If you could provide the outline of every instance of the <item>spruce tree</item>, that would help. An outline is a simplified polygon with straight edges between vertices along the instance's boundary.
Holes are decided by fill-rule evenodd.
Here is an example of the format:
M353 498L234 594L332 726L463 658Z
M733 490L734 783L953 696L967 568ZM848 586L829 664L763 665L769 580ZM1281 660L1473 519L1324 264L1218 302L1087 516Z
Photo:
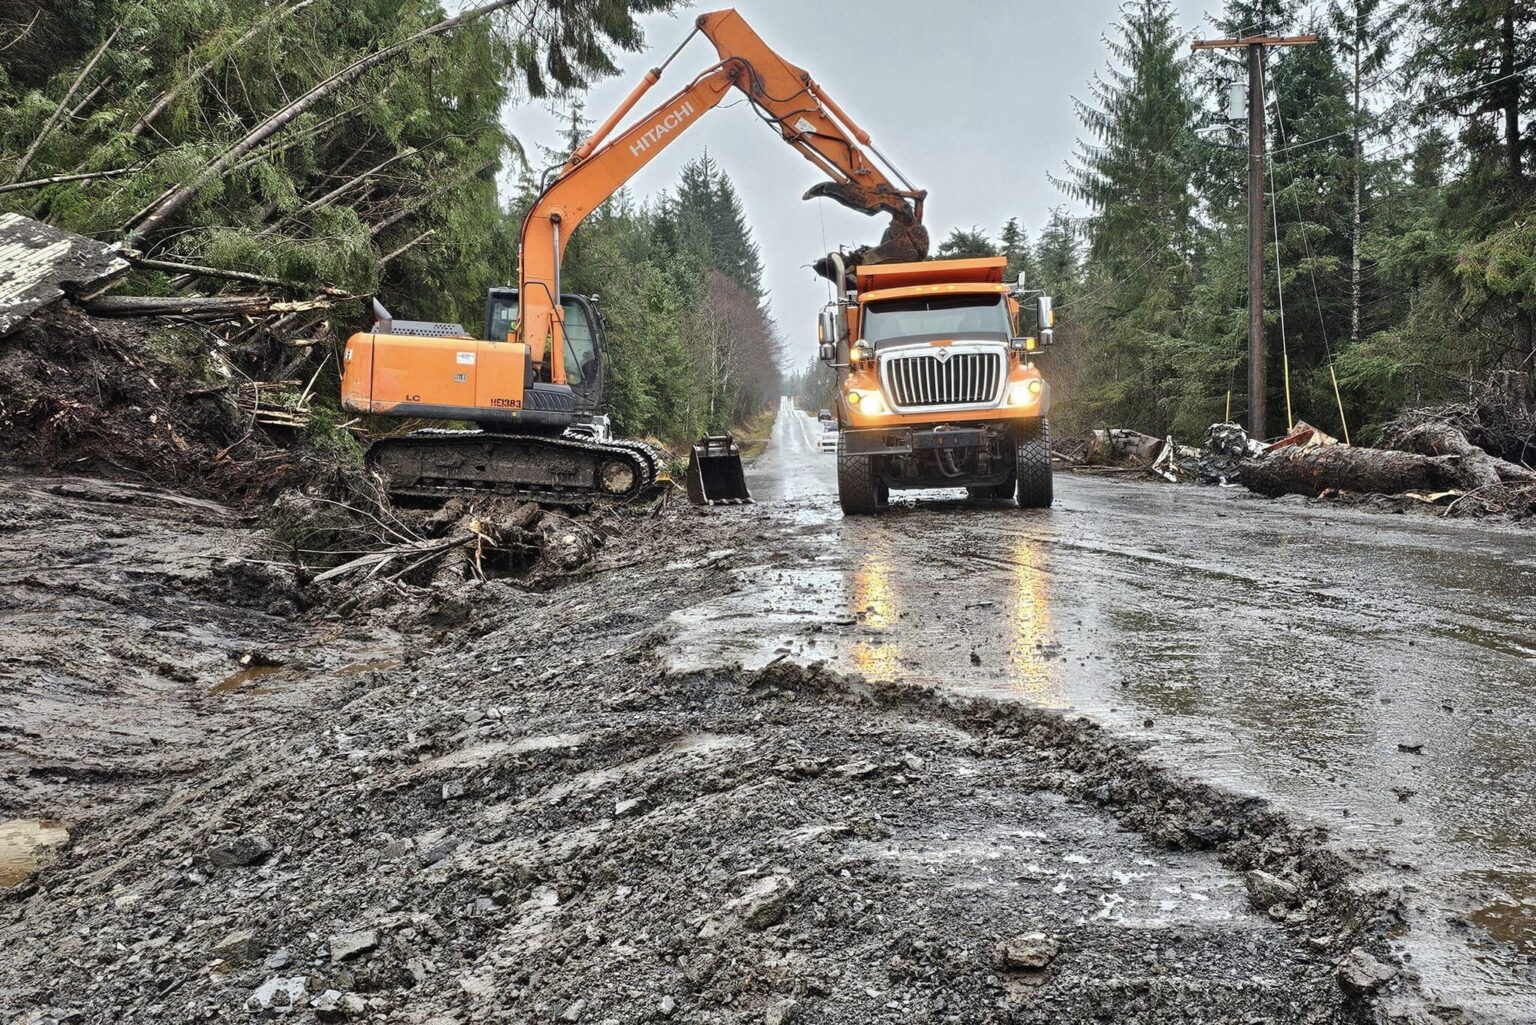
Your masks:
M1167 383L1187 289L1195 209L1193 186L1197 102L1186 75L1185 44L1174 24L1174 11L1168 0L1132 0L1121 7L1122 19L1109 46L1112 62L1090 85L1091 100L1075 102L1089 139L1080 142L1066 179L1057 181L1069 195L1088 205L1087 254L1091 269L1088 286L1096 306L1075 311L1095 349L1091 362L1106 369L1104 386L1078 393L1090 413L1160 429L1167 421ZM1040 259L1045 264L1044 239Z
M970 230L954 228L940 244L936 254L939 259L950 259L988 257L998 255L998 248L986 234L973 226Z
M999 240L1001 252L1008 260L1006 275L1008 281L1016 281L1021 273L1031 287L1035 287L1034 280L1037 276L1034 251L1029 240L1028 232L1020 226L1018 218L1010 217L1001 230Z

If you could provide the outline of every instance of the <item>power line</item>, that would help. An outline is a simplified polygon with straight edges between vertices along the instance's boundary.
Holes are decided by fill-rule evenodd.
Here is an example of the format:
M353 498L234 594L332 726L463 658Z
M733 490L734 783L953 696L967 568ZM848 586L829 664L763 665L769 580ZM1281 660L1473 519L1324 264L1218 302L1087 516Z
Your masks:
M1422 103L1392 115L1384 114L1383 118L1392 117L1394 121L1373 132L1361 136L1362 140L1377 137L1399 127L1399 122L1410 115L1431 107L1436 107L1460 98L1475 94L1504 81L1521 76L1536 65L1535 62L1521 69L1488 81L1474 88L1455 94ZM1314 139L1287 145L1267 152L1272 156L1316 145L1353 134L1353 128Z

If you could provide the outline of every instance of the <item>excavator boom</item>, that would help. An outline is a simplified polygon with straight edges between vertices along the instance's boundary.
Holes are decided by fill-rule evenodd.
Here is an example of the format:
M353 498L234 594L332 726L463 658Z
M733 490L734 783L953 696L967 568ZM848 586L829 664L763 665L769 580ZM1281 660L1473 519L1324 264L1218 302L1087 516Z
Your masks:
M627 99L571 157L527 213L522 228L520 254L522 311L521 340L529 345L536 365L548 354L550 380L564 382L563 310L558 302L560 267L570 235L583 219L724 98L732 86L744 94L756 112L791 146L831 179L813 186L803 198L825 197L869 215L886 213L892 221L879 247L863 250L861 262L919 261L927 256L928 238L921 220L925 192L913 188L875 149L870 138L807 73L772 50L734 9L699 15L694 31L713 42L721 61L613 139L608 134L661 77L665 65L649 72ZM893 182L880 165L883 161L901 183Z
M661 457L643 444L606 439L606 418L596 415L602 389L601 320L587 298L562 293L561 262L572 234L585 218L734 90L745 96L754 111L828 178L805 193L805 199L824 197L870 215L885 214L890 222L881 243L852 253L850 264L923 260L929 241L922 223L923 192L914 188L874 147L870 138L805 71L773 52L733 9L698 16L694 31L713 42L720 61L624 129L619 127L689 40L645 76L626 99L551 177L528 212L521 227L518 289L491 289L483 338L473 338L460 325L392 321L382 314L372 331L352 336L345 350L342 390L345 408L375 415L473 421L479 431L428 431L379 441L369 452L372 464L389 475L395 493L430 496L466 489L485 489L571 503L592 497L626 499L644 494L661 476ZM690 497L705 504L747 500L738 451L728 435L696 444L688 480Z

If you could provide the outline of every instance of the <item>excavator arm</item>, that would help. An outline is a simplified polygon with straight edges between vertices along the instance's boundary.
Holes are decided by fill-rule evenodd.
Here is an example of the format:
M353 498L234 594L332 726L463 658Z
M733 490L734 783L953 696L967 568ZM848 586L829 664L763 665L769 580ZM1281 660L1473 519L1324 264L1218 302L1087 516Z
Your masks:
M716 47L721 61L617 136L608 136L660 77L682 45L660 67L653 69L587 142L577 149L539 196L523 221L520 246L520 317L517 333L538 365L548 356L550 381L565 384L560 268L568 240L580 222L707 112L720 104L733 87L743 93L759 116L778 130L782 138L830 178L806 191L804 199L825 197L870 215L885 213L891 219L880 245L861 251L857 263L921 260L927 256L928 236L921 220L925 192L915 189L873 145L869 137L807 73L772 51L734 9L700 15L693 34L703 33ZM900 183L893 182L879 164L883 164Z

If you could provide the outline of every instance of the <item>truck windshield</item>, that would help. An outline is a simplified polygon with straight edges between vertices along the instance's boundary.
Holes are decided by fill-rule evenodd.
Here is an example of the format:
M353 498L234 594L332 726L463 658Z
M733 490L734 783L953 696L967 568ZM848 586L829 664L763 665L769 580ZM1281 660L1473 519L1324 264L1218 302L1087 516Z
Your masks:
M995 294L900 299L868 304L865 311L863 333L865 341L874 344L894 338L914 336L949 338L989 334L1010 335L1009 319L1003 296Z

